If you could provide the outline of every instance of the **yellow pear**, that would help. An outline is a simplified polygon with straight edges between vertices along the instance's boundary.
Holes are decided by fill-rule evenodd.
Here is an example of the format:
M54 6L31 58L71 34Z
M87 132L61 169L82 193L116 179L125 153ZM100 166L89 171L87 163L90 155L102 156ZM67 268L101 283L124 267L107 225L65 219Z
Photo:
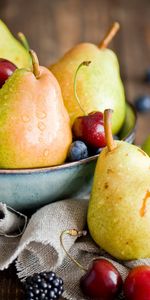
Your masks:
M110 122L110 110L106 110L104 114L105 130L107 145L101 153L98 159L94 177L94 181L88 209L88 225L91 236L97 244L113 256L119 259L126 260L136 259L150 257L150 159L146 153L139 148L122 141L113 141Z
M62 92L64 103L69 113L72 125L76 118L83 115L83 110L88 114L94 111L99 111L103 112L106 108L112 108L114 112L112 123L113 127L113 132L114 134L118 132L122 126L125 118L126 107L125 104L125 97L124 88L121 80L118 60L116 54L111 50L107 48L108 44L119 29L119 24L115 22L99 46L89 43L82 43L77 45L67 52L60 60L50 67L50 69L56 77L60 85ZM92 61L88 69L83 68L78 76L77 85L77 94L81 100L82 111L76 100L73 87L75 73L78 67L83 61Z

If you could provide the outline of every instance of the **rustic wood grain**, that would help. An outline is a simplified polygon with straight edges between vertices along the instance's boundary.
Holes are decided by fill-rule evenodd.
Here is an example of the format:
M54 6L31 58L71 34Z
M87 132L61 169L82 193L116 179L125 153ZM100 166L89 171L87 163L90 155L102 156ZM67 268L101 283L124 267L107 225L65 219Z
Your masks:
M99 43L105 32L110 25L114 20L118 20L121 25L121 30L112 43L111 46L117 53L120 63L122 76L125 86L127 100L133 103L135 98L141 94L150 94L150 85L143 83L145 71L150 65L150 0L112 0L34 0L30 1L18 0L0 0L0 16L8 25L15 34L19 31L23 31L28 38L30 45L38 54L41 64L48 65L54 62L66 51L77 43L84 41L90 41L94 43ZM21 285L15 274L15 268L11 267L8 271L0 272L0 300L19 299L23 299L21 289ZM150 114L145 115L138 115L136 142L138 144L142 143L145 138L150 131Z

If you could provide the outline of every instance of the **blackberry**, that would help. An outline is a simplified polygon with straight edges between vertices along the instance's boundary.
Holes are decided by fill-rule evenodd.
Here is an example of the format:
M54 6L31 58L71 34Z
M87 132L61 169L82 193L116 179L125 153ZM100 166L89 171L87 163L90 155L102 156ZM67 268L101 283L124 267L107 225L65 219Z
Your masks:
M31 276L26 279L25 286L25 294L26 300L44 300L44 299L48 300L59 299L59 298L62 294L64 290L63 289L63 281L61 278L57 277L55 273L51 271L52 272L43 272L39 274L34 274L31 278Z

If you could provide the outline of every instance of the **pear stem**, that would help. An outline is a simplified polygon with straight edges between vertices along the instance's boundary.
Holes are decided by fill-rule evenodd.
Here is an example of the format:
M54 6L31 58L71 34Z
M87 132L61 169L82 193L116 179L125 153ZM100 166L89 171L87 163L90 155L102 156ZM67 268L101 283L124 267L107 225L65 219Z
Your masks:
M74 94L77 101L79 105L81 110L82 110L83 114L86 115L85 111L84 110L81 105L80 100L77 93L77 76L79 71L82 66L90 66L88 65L92 62L90 61L85 61L81 63L78 67L75 73L74 80Z
M104 124L105 136L108 149L110 151L114 150L116 148L116 144L114 140L113 139L112 131L111 126L111 119L113 111L114 110L108 109L107 108L104 112Z
M19 38L24 47L28 52L30 48L29 45L29 44L26 37L25 36L22 32L19 32L18 35Z
M31 56L33 68L33 72L36 78L38 79L40 77L40 73L39 62L38 58L36 54L33 50L30 49L29 52Z
M71 230L66 230L62 231L61 235L60 236L60 242L62 247L66 254L78 267L86 272L89 269L84 268L77 260L70 255L64 246L63 239L64 235L69 234L67 235L79 237L84 236L86 236L87 232L88 231L79 231L75 229L69 229Z
M120 27L120 26L118 22L114 22L113 24L105 36L101 42L98 47L101 49L103 49L107 48L109 44L112 40L114 36L115 36L118 31Z

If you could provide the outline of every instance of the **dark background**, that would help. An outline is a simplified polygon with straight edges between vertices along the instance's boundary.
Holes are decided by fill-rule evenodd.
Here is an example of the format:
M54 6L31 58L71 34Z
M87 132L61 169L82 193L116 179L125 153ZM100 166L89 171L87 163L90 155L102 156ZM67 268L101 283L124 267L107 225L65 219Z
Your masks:
M117 54L120 62L121 72L125 87L127 98L130 102L134 102L134 99L141 94L150 94L150 85L143 83L145 71L150 65L150 0L0 0L0 16L7 24L15 35L20 31L24 32L28 39L31 47L36 51L39 57L41 64L48 65L52 63L61 56L64 52L77 43L85 41L89 41L95 43L99 43L112 22L116 20L120 22L121 28L111 45ZM14 268L9 268L9 271L0 272L0 300L22 299L19 281L17 279ZM150 114L145 115L138 115L138 119L136 143L140 144L150 132Z
M89 41L95 43L99 43L101 39L112 22L116 20L120 22L121 27L120 31L111 44L111 48L113 48L117 54L120 62L121 72L125 86L127 98L132 103L136 96L147 93L150 94L150 85L143 84L143 78L146 70L150 65L150 0L25 0L0 0L0 16L7 24L15 35L20 31L24 32L29 41L31 47L37 52L41 64L48 65L54 62L67 50L72 47L77 43L85 41ZM138 121L136 143L140 144L150 132L149 115L143 116L139 116Z

